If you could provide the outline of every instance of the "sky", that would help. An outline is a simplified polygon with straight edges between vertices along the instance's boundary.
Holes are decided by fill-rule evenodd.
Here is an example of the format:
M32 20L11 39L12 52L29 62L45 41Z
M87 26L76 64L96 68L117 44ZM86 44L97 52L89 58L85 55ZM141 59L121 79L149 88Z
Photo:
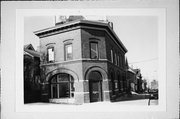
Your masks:
M158 21L157 17L153 16L120 16L118 17L113 16L109 17L108 16L108 20L114 23L114 30L122 42L128 50L129 51L125 54L128 60L129 66L133 67L134 68L140 68L143 76L144 78L148 78L150 80L156 79L157 81L158 55Z
M113 29L122 42L124 44L128 51L126 54L126 56L128 60L129 66L133 67L134 68L140 68L143 78L144 78L150 81L154 79L158 80L157 79L157 73L158 75L157 69L158 63L157 65L158 59L158 21L157 17L153 16L86 16L87 19L92 20L106 19L111 22L113 22ZM39 47L39 38L32 32L54 26L55 22L55 16L37 16L35 17L25 17L24 22L24 35L25 41L24 39L24 44L28 44L31 43L36 50L38 45Z

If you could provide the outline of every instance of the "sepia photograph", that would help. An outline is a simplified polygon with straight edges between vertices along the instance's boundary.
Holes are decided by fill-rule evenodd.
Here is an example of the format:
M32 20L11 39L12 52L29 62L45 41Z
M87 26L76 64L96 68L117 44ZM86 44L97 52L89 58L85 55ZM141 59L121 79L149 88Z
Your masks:
M54 16L33 16L24 18L24 68L24 104L44 104L48 103L81 105L87 103L99 104L100 103L105 104L110 102L119 105L144 105L148 106L153 105L158 105L158 26L158 18L155 16L119 16L77 15L79 16L71 15L64 16L58 15Z

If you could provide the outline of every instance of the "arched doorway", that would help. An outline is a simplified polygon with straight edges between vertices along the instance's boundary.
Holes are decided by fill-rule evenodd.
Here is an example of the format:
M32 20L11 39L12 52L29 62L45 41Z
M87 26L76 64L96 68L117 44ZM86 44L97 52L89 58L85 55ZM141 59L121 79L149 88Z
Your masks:
M70 75L66 73L59 73L54 75L53 75L50 80L49 86L50 88L49 87L50 91L50 98L52 99L67 98L73 98L74 96L74 78Z
M90 102L96 102L104 100L102 98L102 78L101 74L97 71L91 71L89 75L89 88Z

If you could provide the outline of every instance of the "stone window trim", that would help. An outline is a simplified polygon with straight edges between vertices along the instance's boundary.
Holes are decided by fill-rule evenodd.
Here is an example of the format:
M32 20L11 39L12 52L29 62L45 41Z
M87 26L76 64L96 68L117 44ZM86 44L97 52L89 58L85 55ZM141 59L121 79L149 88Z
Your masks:
M55 43L50 43L46 44L46 46L51 47L53 47L53 45L57 44Z
M63 41L64 44L68 44L72 43L74 39L67 39Z
M100 39L96 38L89 38L90 43L91 41L94 42L92 41L96 42L101 41Z

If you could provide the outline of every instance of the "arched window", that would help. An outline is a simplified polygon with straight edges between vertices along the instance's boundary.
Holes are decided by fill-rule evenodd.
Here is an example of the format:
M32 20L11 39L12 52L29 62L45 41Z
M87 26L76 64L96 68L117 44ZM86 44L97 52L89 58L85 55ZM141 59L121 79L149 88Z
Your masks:
M68 74L64 73L59 73L61 74L57 74L52 77L50 81L50 88L51 98L69 98L74 97L74 80L72 76Z

